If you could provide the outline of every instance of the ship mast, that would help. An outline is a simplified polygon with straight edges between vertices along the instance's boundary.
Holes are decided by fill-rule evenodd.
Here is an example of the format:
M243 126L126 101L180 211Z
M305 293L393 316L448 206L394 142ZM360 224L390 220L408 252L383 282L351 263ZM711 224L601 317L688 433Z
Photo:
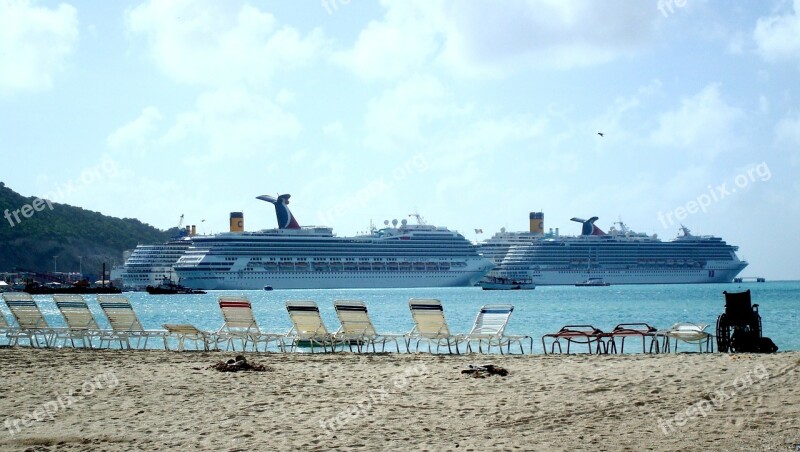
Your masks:
M427 224L425 220L419 213L415 211L414 213L407 215L410 217L412 217L416 219L418 225L425 225Z

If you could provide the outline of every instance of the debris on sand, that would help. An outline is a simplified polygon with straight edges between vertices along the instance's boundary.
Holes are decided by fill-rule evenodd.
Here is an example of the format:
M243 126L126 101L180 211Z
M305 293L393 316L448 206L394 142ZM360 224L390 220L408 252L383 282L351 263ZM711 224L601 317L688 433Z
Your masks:
M487 376L498 375L504 377L508 375L508 371L504 368L490 364L481 366L475 365L469 365L467 369L461 371L462 374L467 374L475 378L486 378Z
M248 363L245 357L241 355L237 355L234 359L230 359L226 362L221 361L208 367L210 369L214 369L221 372L255 371L261 372L268 371L273 371L274 369L265 366L261 364L252 364Z

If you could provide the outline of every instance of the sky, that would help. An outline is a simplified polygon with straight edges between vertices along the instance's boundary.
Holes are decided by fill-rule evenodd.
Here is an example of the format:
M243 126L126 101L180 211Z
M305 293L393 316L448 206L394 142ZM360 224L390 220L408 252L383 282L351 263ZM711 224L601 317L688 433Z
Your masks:
M15 191L120 217L136 218L164 230L177 225L181 214L202 233L227 231L229 212L242 210L248 231L276 227L274 209L255 196L291 193L290 207L301 225L326 225L342 236L367 231L370 225L419 213L428 223L457 230L472 240L486 239L499 230L527 230L529 211L544 211L545 229L558 228L561 234L579 234L580 226L569 218L598 216L602 230L621 220L633 230L671 240L682 223L696 235L715 235L739 247L739 256L751 263L742 275L800 280L800 242L795 234L800 215L800 0L730 1L714 0L509 0L505 2L437 0L371 1L342 0L284 1L187 0L130 2L0 0L0 180Z

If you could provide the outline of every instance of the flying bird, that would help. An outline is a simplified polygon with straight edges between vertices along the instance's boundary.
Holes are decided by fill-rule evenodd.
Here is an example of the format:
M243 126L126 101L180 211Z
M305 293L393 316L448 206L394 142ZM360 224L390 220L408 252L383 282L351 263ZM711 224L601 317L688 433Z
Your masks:
M604 137L604 133L600 132L596 133L601 137Z

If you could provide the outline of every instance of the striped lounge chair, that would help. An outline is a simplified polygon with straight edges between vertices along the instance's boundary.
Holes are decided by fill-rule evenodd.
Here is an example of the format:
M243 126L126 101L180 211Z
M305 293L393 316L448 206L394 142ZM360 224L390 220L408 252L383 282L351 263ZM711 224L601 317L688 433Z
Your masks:
M110 347L111 342L119 342L121 347L131 348L131 340L136 338L136 344L135 349L140 347L142 339L144 339L143 347L147 349L147 343L150 338L157 338L162 340L164 348L166 349L166 331L162 330L145 330L127 298L121 295L98 295L97 298L101 308L108 319L112 329L111 334L102 334L100 344L101 348L106 341Z
M11 345L18 345L21 338L27 339L32 347L41 347L40 337L44 342L44 346L49 347L55 344L59 330L48 325L35 301L30 294L21 292L4 293L2 296L17 324L17 327L10 330L7 334Z
M357 300L337 300L333 302L335 310L340 321L341 327L334 335L336 340L349 346L351 351L354 344L360 354L365 347L367 352L371 344L374 353L376 350L376 343L382 344L382 352L385 351L386 342L394 342L396 350L400 351L399 344L397 339L404 335L388 334L382 335L377 333L368 314L367 308L363 301Z
M215 342L218 348L220 343L225 343L227 348L235 349L235 343L238 339L242 344L242 350L246 350L250 344L258 352L258 345L263 343L265 352L271 342L275 342L282 351L284 349L283 334L265 333L260 330L253 315L251 304L248 298L241 296L223 296L217 299L225 322L216 333Z
M54 294L53 300L67 323L67 327L64 331L65 343L68 338L73 347L75 347L75 339L80 340L82 346L92 348L92 338L101 337L102 333L84 299L81 295L73 294Z
M301 301L291 300L286 302L286 308L293 325L291 330L286 334L286 338L291 341L291 348L293 352L299 347L309 347L313 354L315 346L322 347L323 351L327 352L329 346L331 352L334 352L336 343L342 343L333 335L327 329L321 317L317 304L313 301Z
M411 342L416 342L415 348L415 352L418 352L420 343L424 342L428 344L428 351L432 353L432 346L435 345L437 353L441 347L447 346L448 353L452 354L455 349L456 354L460 353L458 347L461 337L457 335L451 334L445 318L441 302L437 299L409 299L409 306L415 326L410 332L404 335L407 350L411 352Z
M511 353L511 344L516 343L519 345L520 353L524 353L523 346L523 341L529 341L531 352L533 344L533 338L529 336L513 335L506 335L505 330L514 308L511 304L488 304L481 307L470 332L463 336L462 339L467 344L467 352L472 352L472 343L477 341L478 347L478 351L482 354L484 344L486 347L486 351L490 352L492 346L497 346L502 354L505 346L507 352Z

